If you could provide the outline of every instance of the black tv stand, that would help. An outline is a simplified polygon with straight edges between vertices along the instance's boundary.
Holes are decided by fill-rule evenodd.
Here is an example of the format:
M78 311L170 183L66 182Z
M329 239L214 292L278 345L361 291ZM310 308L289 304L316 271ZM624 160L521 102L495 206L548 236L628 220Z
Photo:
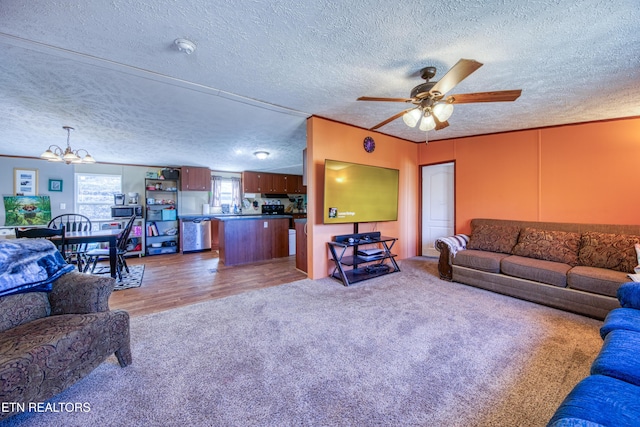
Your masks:
M358 234L335 236L333 241L327 243L335 266L331 277L341 281L345 286L365 280L400 271L395 259L397 255L390 252L398 238L381 236L379 232ZM357 253L363 245L367 249L379 247L380 252L369 256Z

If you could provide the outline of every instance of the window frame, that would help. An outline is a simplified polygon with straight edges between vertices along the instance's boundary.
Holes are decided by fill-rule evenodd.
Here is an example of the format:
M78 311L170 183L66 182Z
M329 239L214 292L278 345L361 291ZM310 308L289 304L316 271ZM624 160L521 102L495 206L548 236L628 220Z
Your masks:
M94 173L76 172L74 175L74 189L75 187L74 196L74 212L81 212L80 206L108 206L109 210L114 204L113 198L108 202L103 203L93 202L79 202L80 191L82 186L80 183L80 177L86 176L99 177L107 177L118 178L120 181L120 185L118 193L122 193L123 183L123 178L122 174L106 173ZM104 218L89 218L93 221L110 220L111 216L109 213L109 216Z

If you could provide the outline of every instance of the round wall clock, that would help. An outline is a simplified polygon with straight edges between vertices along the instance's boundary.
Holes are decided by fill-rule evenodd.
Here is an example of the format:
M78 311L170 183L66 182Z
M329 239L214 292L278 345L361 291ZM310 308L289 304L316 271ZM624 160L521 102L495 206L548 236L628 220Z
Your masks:
M372 153L375 149L375 143L372 137L365 137L363 143L364 150L369 153Z

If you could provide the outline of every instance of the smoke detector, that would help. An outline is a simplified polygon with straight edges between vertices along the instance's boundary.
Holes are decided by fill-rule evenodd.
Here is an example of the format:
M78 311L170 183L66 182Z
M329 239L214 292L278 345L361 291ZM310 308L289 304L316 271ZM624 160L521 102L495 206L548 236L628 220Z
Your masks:
M180 52L183 52L187 54L190 54L194 52L196 48L195 44L189 40L181 38L177 38L179 39L174 40L174 44Z

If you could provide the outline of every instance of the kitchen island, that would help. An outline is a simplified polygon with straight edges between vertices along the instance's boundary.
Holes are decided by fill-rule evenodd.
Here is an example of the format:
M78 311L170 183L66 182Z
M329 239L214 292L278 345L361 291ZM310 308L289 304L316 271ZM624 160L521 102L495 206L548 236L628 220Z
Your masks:
M218 249L220 256L220 262L227 266L245 264L289 256L289 224L292 219L292 215L236 215L222 214L192 215L180 215L180 220L207 219L211 221L211 239L212 249Z
M289 256L288 235L290 216L282 215L241 215L237 216L223 216L216 218L219 222L218 229L220 262L227 266L242 264Z
M292 217L288 215L214 215L196 215L200 218L209 218L212 222L212 233L217 232L218 247L220 262L227 266L244 264L276 258L289 256L289 224ZM188 219L192 216L181 216L181 219Z

